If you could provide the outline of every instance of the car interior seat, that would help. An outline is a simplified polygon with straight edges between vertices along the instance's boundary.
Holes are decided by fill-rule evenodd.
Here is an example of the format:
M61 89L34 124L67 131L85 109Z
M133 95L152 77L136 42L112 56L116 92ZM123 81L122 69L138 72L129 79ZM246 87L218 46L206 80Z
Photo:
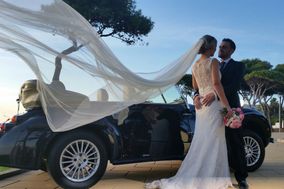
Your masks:
M101 88L97 91L97 101L101 101L104 102L109 100L109 96L107 91L105 89Z

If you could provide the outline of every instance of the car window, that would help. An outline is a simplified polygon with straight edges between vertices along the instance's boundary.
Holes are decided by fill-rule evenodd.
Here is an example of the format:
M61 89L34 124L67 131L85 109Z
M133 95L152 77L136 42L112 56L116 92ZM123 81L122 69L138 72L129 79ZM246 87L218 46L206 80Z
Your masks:
M157 96L157 97L147 100L147 102L154 103L162 103L166 104L164 103L170 104L183 102L183 101L178 91L175 86L174 86L170 88L164 92L163 93L163 94Z

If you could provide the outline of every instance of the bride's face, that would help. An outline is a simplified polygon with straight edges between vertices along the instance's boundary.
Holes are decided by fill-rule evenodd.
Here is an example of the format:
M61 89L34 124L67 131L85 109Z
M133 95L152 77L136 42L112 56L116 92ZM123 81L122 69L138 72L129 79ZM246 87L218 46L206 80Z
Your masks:
M214 52L215 54L217 44L215 43L213 43L211 48L209 49L210 53L210 56L214 56Z

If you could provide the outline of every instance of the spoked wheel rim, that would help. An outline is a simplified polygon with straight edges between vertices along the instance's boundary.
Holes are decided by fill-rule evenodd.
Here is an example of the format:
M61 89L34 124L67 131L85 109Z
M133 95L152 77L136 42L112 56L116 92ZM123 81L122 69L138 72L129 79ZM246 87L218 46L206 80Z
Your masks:
M245 150L246 156L247 166L252 166L258 162L260 158L261 154L261 149L259 144L253 137L245 136L244 139L245 146Z
M87 140L76 140L65 147L61 154L60 159L60 167L61 171L66 178L74 182L82 182L87 180L93 176L96 172L100 164L100 154L98 149L95 144Z

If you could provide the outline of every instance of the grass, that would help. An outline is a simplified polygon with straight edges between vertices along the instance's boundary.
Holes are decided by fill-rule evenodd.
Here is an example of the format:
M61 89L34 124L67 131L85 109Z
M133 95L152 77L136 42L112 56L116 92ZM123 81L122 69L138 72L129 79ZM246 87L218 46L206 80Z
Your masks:
M0 165L0 172L6 171L7 170L11 168L5 167L1 167Z

